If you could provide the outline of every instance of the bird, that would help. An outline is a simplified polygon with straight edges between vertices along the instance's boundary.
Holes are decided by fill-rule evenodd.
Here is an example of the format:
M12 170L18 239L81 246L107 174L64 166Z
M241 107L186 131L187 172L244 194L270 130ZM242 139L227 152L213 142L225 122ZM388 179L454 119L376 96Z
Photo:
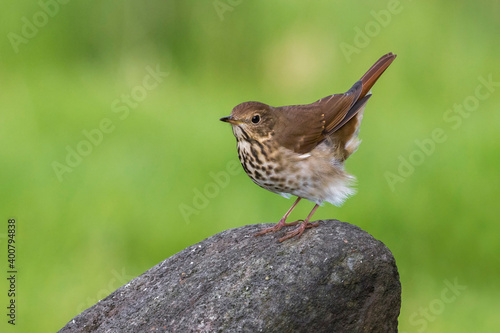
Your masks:
M311 218L320 205L327 202L340 207L348 197L356 193L352 186L356 178L345 171L344 164L347 158L356 151L361 141L358 135L366 104L372 95L371 88L397 56L391 52L383 56L345 93L335 94L322 98L311 104L275 107L256 101L250 101L239 104L233 108L230 115L219 120L230 124L237 143L238 156L244 170L254 183L265 189L288 198L296 196L296 200L278 223L255 234L257 236L279 231L284 227L297 226L287 233L279 239L279 243L294 237L299 238L306 229L320 226L318 222L310 222ZM316 204L305 219L286 223L288 217L303 197Z

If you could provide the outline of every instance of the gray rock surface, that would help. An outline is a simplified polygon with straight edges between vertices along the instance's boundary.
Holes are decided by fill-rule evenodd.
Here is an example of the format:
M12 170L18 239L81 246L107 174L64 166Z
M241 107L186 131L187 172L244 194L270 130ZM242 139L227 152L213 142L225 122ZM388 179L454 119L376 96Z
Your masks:
M397 320L400 309L401 286L395 261L390 251L384 244L356 226L334 220L324 220L318 228L307 229L300 239L296 238L280 243L276 240L285 234L285 229L277 233L256 237L251 236L269 224L251 225L224 231L187 248L158 264L71 320L60 332L351 332L397 332Z

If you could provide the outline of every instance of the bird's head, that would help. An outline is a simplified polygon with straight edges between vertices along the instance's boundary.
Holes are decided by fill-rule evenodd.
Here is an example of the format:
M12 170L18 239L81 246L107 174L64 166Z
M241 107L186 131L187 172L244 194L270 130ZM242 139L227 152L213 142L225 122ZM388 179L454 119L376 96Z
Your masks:
M265 138L270 138L273 132L274 125L276 121L274 112L272 107L266 104L258 102L246 102L240 104L233 108L230 116L221 118L220 120L231 124L233 129L234 134L238 140L243 139L248 141L252 139L260 141Z

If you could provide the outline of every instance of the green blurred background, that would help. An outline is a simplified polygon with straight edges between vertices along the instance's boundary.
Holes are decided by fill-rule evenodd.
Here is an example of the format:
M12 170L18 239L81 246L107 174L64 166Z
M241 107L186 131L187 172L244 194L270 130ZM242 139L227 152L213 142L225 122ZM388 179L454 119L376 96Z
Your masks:
M17 219L18 309L15 329L6 323L7 280L0 278L1 331L7 328L21 332L55 332L75 315L169 256L220 231L249 224L277 221L293 202L259 188L238 167L225 182L216 186L212 175L224 172L237 161L236 142L228 125L217 121L241 101L256 100L277 106L309 103L330 94L346 91L381 55L392 51L399 56L375 86L363 120L360 150L348 160L347 169L358 178L358 192L341 209L327 204L314 215L318 219L335 218L358 225L390 247L397 261L403 287L400 332L490 332L498 330L500 258L498 211L500 147L499 122L500 83L499 2L449 1L280 1L233 1L60 2L5 2L1 21L0 84L1 193L0 266L5 277L7 218ZM314 205L304 201L290 218L303 218ZM67 156L72 149L85 152L80 161L73 156L68 167ZM430 144L434 130L441 129L445 139ZM94 133L95 144L87 145L85 133ZM108 133L96 134L103 120ZM53 166L67 165L58 175ZM155 82L148 74L160 70Z

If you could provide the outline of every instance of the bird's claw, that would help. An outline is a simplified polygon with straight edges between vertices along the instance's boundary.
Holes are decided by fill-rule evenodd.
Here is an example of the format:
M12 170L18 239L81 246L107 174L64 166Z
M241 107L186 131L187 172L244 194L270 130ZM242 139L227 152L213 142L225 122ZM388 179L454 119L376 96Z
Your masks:
M292 222L287 223L281 220L278 223L271 227L263 229L263 230L259 232L254 235L256 237L271 232L276 232L282 229L283 227L294 226L298 224L300 223L298 222L302 222L305 220L299 220Z
M277 241L282 242L293 237L297 236L299 238L302 234L306 228L310 228L317 227L319 226L319 222L302 222L299 227L298 227L293 230L286 233L285 236L282 237Z

